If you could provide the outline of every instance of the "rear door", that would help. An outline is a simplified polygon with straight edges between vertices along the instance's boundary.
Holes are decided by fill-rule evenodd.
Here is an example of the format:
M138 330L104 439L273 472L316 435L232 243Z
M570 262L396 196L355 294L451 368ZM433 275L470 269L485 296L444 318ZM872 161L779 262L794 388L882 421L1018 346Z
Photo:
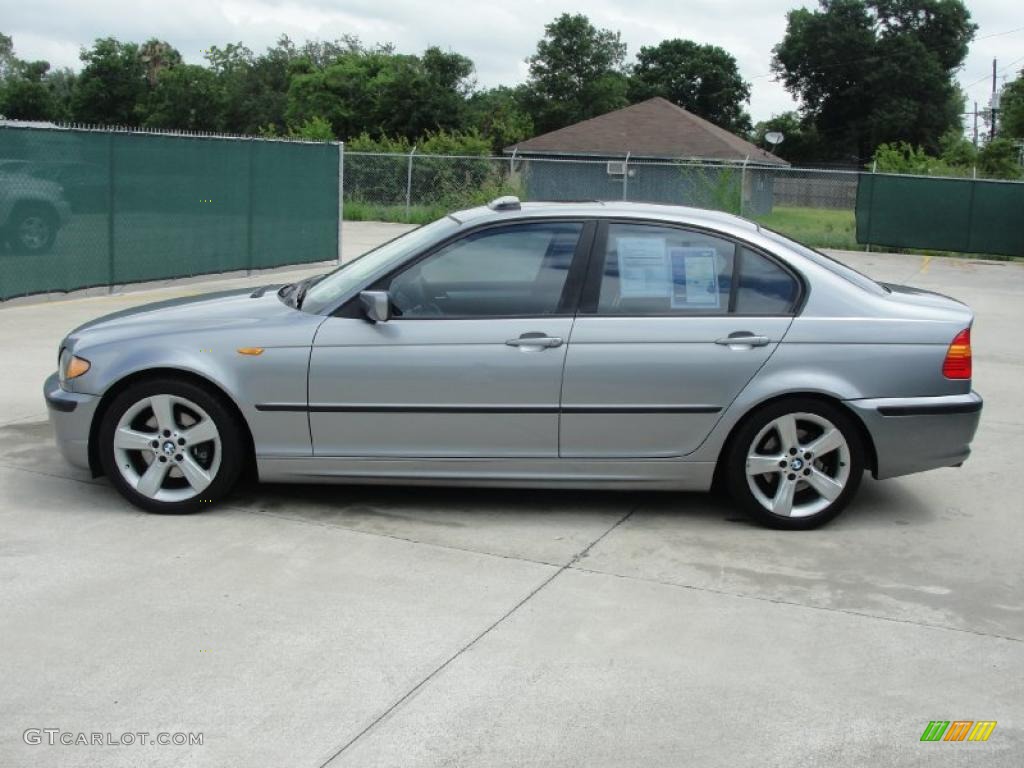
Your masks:
M606 222L599 227L579 314L572 332L563 379L560 455L564 457L668 457L689 454L705 439L722 413L768 359L788 329L802 289L797 277L769 256L713 233L654 223Z

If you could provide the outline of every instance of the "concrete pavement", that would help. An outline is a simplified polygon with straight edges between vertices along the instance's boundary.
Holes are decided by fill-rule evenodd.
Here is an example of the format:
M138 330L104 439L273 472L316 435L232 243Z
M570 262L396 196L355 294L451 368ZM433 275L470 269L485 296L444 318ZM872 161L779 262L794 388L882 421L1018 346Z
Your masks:
M842 253L843 260L879 279L909 283L963 298L975 308L975 386L987 399L973 457L963 466L880 483L866 478L857 501L826 529L802 534L774 532L748 525L724 500L701 494L607 493L248 485L217 509L180 519L146 515L125 504L107 483L73 471L55 454L40 391L65 331L99 314L172 295L297 279L325 266L60 301L39 301L0 308L0 349L8 374L0 379L0 660L0 766L454 766L1019 765L1024 751L1024 608L1022 593L1024 417L1020 416L1024 268L1018 263ZM23 743L29 728L56 728L69 733L203 732L202 746L52 746ZM932 719L999 721L987 743L920 743L921 732ZM386 225L347 224L346 242L368 246L395 231Z

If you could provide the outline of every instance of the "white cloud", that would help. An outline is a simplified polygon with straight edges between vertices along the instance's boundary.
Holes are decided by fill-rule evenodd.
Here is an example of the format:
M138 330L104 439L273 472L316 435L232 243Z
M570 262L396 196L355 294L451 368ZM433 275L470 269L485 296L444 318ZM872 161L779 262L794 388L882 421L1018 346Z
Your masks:
M365 43L392 42L402 51L418 52L430 44L457 51L474 60L480 85L515 84L528 74L523 60L533 52L545 24L562 11L586 13L596 26L620 30L632 56L642 45L652 45L666 38L681 37L722 46L736 57L744 77L752 83L751 113L756 120L796 106L787 92L769 76L771 49L784 35L786 11L801 4L792 0L630 0L569 0L555 7L545 0L519 0L515 4L485 3L475 0L179 0L173 3L144 0L95 0L86 4L67 0L0 0L3 31L13 36L17 53L24 58L49 60L54 66L79 67L78 50L96 38L111 35L123 40L165 39L177 47L188 62L202 62L202 49L239 40L260 51L285 33L295 40L337 38L346 33L358 35ZM979 40L972 48L960 78L965 85L990 73L992 56L1001 58L1001 67L1021 55L1022 32ZM972 0L970 7L981 37L1024 25L1013 4L1000 0ZM969 88L969 98L985 102L990 84L984 81ZM1004 73L1012 77L1020 65Z

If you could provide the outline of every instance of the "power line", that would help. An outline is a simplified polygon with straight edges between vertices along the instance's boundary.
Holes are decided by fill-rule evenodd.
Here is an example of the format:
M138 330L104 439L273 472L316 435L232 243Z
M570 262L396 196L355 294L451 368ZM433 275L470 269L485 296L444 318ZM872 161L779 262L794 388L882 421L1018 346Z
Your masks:
M999 69L997 73L1000 74L1013 67L1017 64L1024 61L1024 57L1020 57ZM991 76L990 74L986 74L985 76L963 87L965 90L981 83L989 80Z

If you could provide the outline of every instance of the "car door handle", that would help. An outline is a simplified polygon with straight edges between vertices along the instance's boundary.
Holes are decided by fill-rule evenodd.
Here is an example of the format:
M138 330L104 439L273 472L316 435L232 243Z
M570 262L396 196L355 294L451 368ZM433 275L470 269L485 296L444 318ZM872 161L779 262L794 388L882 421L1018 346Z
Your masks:
M734 347L746 347L765 346L770 343L770 339L765 336L755 335L748 332L735 332L726 337L717 339L715 343L719 345Z
M525 347L554 348L562 345L563 339L559 337L550 337L541 333L524 333L520 337L506 340L505 344L514 347Z

